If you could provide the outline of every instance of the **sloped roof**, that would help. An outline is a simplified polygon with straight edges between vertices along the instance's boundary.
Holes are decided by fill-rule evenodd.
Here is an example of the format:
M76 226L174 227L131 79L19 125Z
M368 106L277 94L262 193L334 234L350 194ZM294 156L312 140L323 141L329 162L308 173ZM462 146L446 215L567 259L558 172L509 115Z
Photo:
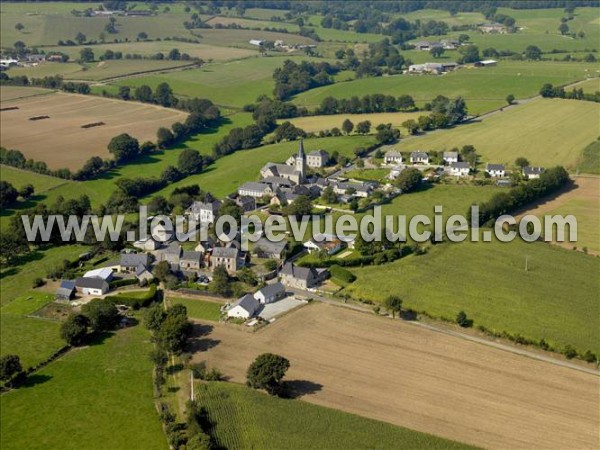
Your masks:
M149 265L149 255L145 253L121 253L120 258L120 265L127 267L136 267L141 264L145 265Z
M255 293L255 296L259 294L260 293L266 298L268 298L278 294L283 293L285 292L285 288L283 284L280 282L275 282L277 283L267 285L259 290Z
M257 310L259 306L259 302L255 299L253 295L247 294L237 300L231 305L230 309L238 306L246 310L251 316Z
M282 269L280 274L291 276L294 278L303 280L307 281L316 276L314 270L314 269L306 267L302 267L295 265L291 263L286 263Z
M108 290L109 285L105 280L98 278L90 278L82 277L77 279L75 283L77 287L86 288Z

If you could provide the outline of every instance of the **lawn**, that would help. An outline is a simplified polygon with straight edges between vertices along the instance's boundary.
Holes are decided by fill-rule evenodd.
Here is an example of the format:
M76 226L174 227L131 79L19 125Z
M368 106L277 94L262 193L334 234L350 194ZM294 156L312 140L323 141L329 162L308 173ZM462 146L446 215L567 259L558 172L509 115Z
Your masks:
M332 409L310 404L299 400L286 400L270 396L236 384L219 382L198 385L198 397L200 405L207 408L209 420L215 425L211 434L221 448L305 449L310 448L333 449L356 449L360 448L379 449L393 448L420 449L439 449L472 448L466 445L396 426Z
M259 172L263 165L269 162L283 162L298 149L298 142L292 141L269 145L247 150L241 150L219 159L200 174L191 176L169 186L154 195L168 196L174 188L198 183L202 189L210 192L218 198L222 198L237 190L240 185L248 181L258 180L260 176ZM353 157L355 148L361 146L368 146L374 142L374 138L370 136L353 136L307 139L304 144L306 152L322 148L330 153L337 150L342 156Z
M434 246L424 256L411 256L386 265L352 269L358 279L345 290L354 297L379 301L392 294L398 295L404 300L404 307L427 312L432 315L453 320L459 311L464 310L475 326L482 325L497 332L505 331L537 340L544 338L553 345L561 348L570 343L582 352L589 348L597 354L600 350L600 313L597 295L600 259L542 243L525 243L516 239L513 243L450 243ZM529 270L525 270L526 257Z
M176 297L169 297L169 301L171 305L180 304L184 305L187 308L188 316L192 319L215 321L219 321L220 315L220 309L223 304L213 301Z
M0 310L1 348L0 353L4 355L9 354L16 354L20 357L23 367L27 368L45 360L55 351L62 347L64 343L59 334L60 322L49 319L26 317L54 300L54 295L38 292L27 292L5 305Z
M335 127L341 130L342 124L347 118L356 126L357 123L368 120L372 125L371 131L374 132L377 125L390 123L397 128L405 121L411 119L415 120L424 113L420 112L398 112L396 113L383 113L361 114L342 114L318 116L313 116L301 117L289 120L291 123L307 132L317 132L323 130L330 130ZM404 134L408 133L405 129ZM281 122L288 119L278 121Z
M1 397L1 445L3 449L44 449L53 448L70 449L93 448L130 449L134 448L153 449L164 449L168 447L153 403L152 384L152 364L148 356L151 349L148 332L139 325L98 338L91 346L71 351L63 357L33 375L29 384Z
M35 250L29 253L19 261L9 268L3 268L0 274L0 293L1 301L3 306L10 302L18 296L23 295L31 289L34 278L44 278L48 272L66 260L72 261L77 259L79 255L87 251L89 249L82 245L69 245Z
M594 93L600 91L600 77L596 77L585 81L581 83L576 86L578 89L582 89L586 93Z
M597 70L597 65L584 63L501 61L496 67L480 68L463 68L441 76L429 75L400 75L359 79L352 81L338 83L310 90L300 94L293 100L296 104L313 108L319 105L325 97L332 96L339 99L378 93L397 96L405 94L411 95L420 107L439 94L449 97L462 96L466 101L470 114L479 114L505 106L507 94L512 94L519 100L537 95L544 82L560 85L585 79L591 71Z
M598 125L600 118L600 105L592 102L555 99L536 99L524 105L518 106L472 123L458 126L449 130L438 131L403 141L397 146L401 151L424 150L447 150L469 144L474 145L481 156L483 162L504 163L513 163L516 157L525 156L531 164L547 167L561 165L571 169L575 167L583 148L598 136Z
M600 175L600 140L596 140L590 144L585 147L577 164L577 168L578 172Z

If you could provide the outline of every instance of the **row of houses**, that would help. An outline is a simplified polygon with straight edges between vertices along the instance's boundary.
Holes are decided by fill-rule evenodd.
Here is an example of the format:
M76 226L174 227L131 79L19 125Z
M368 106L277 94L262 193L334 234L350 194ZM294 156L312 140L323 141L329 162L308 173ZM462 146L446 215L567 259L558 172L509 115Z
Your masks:
M454 62L445 62L439 63L431 62L427 62L422 64L413 64L408 67L408 74L421 74L425 73L438 75L456 69L458 66L458 64Z
M401 152L394 150L390 150L385 153L384 158L384 163L388 165L395 165L404 163L404 158ZM430 160L429 155L425 152L419 151L415 151L410 153L409 160L411 164L423 164L428 165ZM446 152L445 155L450 152Z
M471 168L467 162L455 162L448 165L447 172L451 175L461 177L467 176L470 174ZM504 164L487 164L485 170L486 174L493 178L504 178L507 174ZM537 179L546 170L542 167L537 167L527 166L522 169L522 175L527 179Z
M458 40L454 39L444 39L440 41L429 41L425 40L412 43L416 50L423 51L429 51L435 48L441 48L445 50L454 50L461 46L461 44Z

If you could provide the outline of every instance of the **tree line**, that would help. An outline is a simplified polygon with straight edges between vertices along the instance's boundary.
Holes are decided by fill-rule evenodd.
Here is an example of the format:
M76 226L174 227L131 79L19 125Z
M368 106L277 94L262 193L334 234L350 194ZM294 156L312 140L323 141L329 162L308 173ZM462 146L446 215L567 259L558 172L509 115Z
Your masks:
M570 92L565 91L564 87L559 86L555 87L549 83L545 83L542 87L539 92L540 95L545 98L559 98L566 99L581 100L595 102L600 102L600 90L593 93L585 93L582 88L578 89L574 87Z

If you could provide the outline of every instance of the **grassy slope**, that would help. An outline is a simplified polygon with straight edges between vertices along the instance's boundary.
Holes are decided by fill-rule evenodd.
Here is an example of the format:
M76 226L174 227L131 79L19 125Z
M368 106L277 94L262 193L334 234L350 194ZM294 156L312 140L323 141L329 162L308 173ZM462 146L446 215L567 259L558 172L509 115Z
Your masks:
M399 112L397 113L384 113L362 114L342 114L318 116L313 116L301 117L289 120L291 123L307 132L317 132L323 130L331 129L335 127L341 128L345 119L349 119L355 125L361 121L368 120L373 124L371 129L374 133L376 125L390 123L397 128L405 121L411 119L416 120L424 113L416 112ZM282 119L278 122L283 122L288 119Z
M1 355L18 354L24 367L29 367L44 360L55 351L62 347L64 343L59 335L60 322L54 320L28 317L25 316L32 313L54 300L52 295L36 292L30 292L17 298L0 309L1 339Z
M577 170L583 173L600 174L600 141L596 140L584 148L579 161L577 165Z
M147 356L151 348L146 331L140 325L132 328L121 330L89 347L72 351L31 377L35 387L25 387L1 396L1 441L3 449L59 448L63 449L96 448L129 449L133 448L156 449L166 449L167 445L153 404L151 371L153 366Z
M459 126L453 129L436 132L401 142L399 148L404 151L413 150L442 150L467 144L474 144L484 161L503 163L513 163L516 157L523 156L528 158L531 164L547 167L560 164L573 168L584 146L598 136L598 122L600 118L600 105L590 102L554 99L540 99L496 114L479 122Z
M357 448L382 449L386 448L435 449L472 448L466 445L410 430L331 409L294 400L285 400L269 396L238 385L215 382L199 386L199 401L201 405L207 407L210 420L215 424L213 434L219 445L225 448L301 449L312 448L342 449Z
M433 247L426 256L414 256L386 265L352 269L359 279L346 289L352 296L380 301L390 294L397 294L403 299L405 306L454 320L459 310L464 310L475 323L495 330L521 334L532 339L544 338L550 342L561 347L569 343L581 350L590 349L596 353L600 350L599 321L600 313L597 299L599 260L582 254L542 243L529 244L519 241L508 243L475 243L445 244ZM528 260L529 272L524 270L526 256Z
M221 304L214 302L197 299L193 299L176 297L170 297L169 300L171 305L180 304L184 305L187 309L188 315L191 319L198 319L203 320L218 321L220 317L220 310Z
M505 97L511 93L518 98L526 98L536 95L543 84L548 83L559 85L583 79L587 76L586 70L595 70L596 66L592 64L578 63L502 61L496 67L482 68L465 68L440 76L428 76L400 75L388 77L366 78L327 86L311 90L298 95L294 101L301 106L316 107L327 96L342 98L378 93L398 96L404 94L412 95L416 102L421 105L440 94L450 97L463 96L471 114L478 114L506 105Z
M223 197L237 190L244 182L258 180L261 167L268 162L284 162L293 153L297 151L298 142L283 142L253 149L240 151L220 159L200 174L192 176L171 185L155 194L166 196L176 187L194 184L199 184L202 189L209 191L217 197ZM310 139L305 141L305 148L307 152L317 149L324 149L331 153L336 150L342 155L352 156L355 147L364 146L374 142L374 138L370 136L345 136L332 138Z

